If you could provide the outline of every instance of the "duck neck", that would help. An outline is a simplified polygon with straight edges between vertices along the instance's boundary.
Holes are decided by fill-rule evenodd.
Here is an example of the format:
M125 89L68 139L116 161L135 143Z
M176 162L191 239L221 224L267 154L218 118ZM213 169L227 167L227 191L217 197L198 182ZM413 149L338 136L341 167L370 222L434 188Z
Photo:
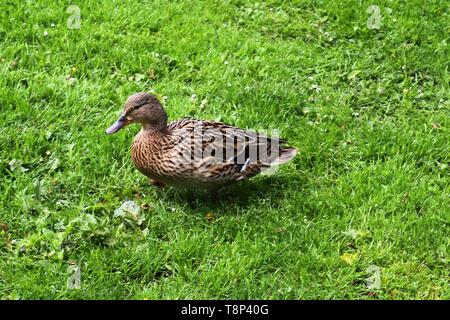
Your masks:
M165 135L169 133L169 131L167 127L167 123L165 122L157 124L148 123L144 123L143 122L141 131L144 133L154 133L158 134Z
M168 118L166 113L162 106L157 102L154 107L151 111L151 113L147 113L146 117L141 119L142 130L146 132L153 133L167 134L169 132L167 128L167 120Z

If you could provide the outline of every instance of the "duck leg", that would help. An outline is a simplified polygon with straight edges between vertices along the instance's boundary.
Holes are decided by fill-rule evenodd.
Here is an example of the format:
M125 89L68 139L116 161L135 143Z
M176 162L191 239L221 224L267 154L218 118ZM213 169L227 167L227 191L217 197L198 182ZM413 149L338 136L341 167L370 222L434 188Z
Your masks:
M165 186L165 184L153 179L149 178L149 183L159 188L164 188Z

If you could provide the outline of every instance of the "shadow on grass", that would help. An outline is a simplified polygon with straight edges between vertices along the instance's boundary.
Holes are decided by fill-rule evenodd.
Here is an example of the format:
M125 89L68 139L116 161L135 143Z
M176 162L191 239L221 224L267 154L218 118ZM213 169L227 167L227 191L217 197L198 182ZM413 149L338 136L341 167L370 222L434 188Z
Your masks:
M248 180L222 187L212 191L197 189L190 190L171 188L166 188L158 191L159 195L168 203L175 203L179 205L186 205L193 210L204 210L206 208L212 211L225 211L229 213L234 212L238 209L244 209L250 207L257 207L269 203L273 206L276 206L284 201L288 197L290 197L292 192L297 192L307 181L297 176L294 180L292 177L268 176L254 179Z

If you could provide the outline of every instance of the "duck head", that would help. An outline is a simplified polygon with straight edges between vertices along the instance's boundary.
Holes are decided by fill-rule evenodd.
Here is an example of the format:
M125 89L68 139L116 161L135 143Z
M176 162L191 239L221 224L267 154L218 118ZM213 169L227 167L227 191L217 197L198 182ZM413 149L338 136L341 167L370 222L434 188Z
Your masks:
M123 112L117 121L106 130L106 134L112 134L132 123L137 123L141 124L144 130L160 132L167 130L167 115L158 99L153 95L141 91L140 93L136 93L128 97L123 108Z

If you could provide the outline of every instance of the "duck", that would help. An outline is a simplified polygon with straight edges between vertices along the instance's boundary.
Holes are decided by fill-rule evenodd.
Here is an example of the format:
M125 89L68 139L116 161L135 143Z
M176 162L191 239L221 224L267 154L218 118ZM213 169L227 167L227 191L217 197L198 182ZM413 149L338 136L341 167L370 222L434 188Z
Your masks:
M111 126L106 129L106 134L111 135L131 124L139 124L141 129L135 137L131 145L131 160L138 171L147 176L152 184L160 187L169 186L186 188L195 187L213 189L232 183L248 179L270 168L287 162L295 157L298 151L295 147L287 146L287 141L276 137L269 137L259 132L243 129L220 122L207 120L199 120L191 118L184 118L168 124L168 116L159 99L153 94L145 92L140 92L130 95L125 101L121 115Z

